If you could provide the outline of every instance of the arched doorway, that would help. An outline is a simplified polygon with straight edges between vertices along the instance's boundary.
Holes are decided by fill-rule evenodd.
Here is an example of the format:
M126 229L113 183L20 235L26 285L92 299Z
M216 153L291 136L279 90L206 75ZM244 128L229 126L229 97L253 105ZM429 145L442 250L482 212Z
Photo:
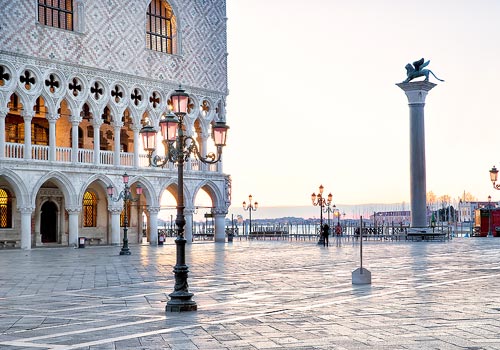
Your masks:
M53 243L57 242L57 207L55 203L51 201L47 201L42 205L41 212L41 216L40 229L41 239L42 243Z

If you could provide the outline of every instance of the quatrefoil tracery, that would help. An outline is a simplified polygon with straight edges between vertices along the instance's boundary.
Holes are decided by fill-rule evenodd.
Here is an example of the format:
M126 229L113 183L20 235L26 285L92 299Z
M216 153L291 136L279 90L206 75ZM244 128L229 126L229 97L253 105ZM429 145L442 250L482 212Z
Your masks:
M35 77L33 77L31 72L29 70L25 70L23 74L23 75L20 76L20 82L25 85L24 86L26 90L30 90L32 87L36 82Z

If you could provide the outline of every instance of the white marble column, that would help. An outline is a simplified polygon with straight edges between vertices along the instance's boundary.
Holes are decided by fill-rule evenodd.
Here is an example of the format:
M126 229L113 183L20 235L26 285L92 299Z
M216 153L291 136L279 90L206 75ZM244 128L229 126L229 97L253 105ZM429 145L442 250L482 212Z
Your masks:
M99 165L100 163L100 128L102 124L95 121L93 125L94 131L94 164Z
M114 207L108 207L108 211L110 212L111 216L111 242L109 242L113 245L120 245L121 243L121 237L120 216L123 208L122 206L118 207L112 206Z
M214 209L213 212L215 224L215 242L225 242L225 217L227 213L227 210L223 209Z
M204 158L207 154L208 147L207 147L209 135L207 132L202 132L201 137L200 153ZM202 162L200 162L200 170L206 171L209 170L210 165Z
M149 241L151 245L157 245L158 243L158 214L161 208L157 207L149 207L147 208L149 215L149 223L148 221L150 231L149 234L150 234Z
M5 157L6 138L5 137L6 133L5 128L5 122L6 116L10 110L7 108L0 107L0 159Z
M195 210L186 208L184 209L185 223L186 221L184 228L184 235L187 244L191 244L193 241L193 215Z
M67 207L66 210L68 212L69 220L68 245L71 246L78 246L79 232L79 214L81 210L80 208L74 207Z
M49 124L49 149L48 160L54 162L52 161L56 161L56 124L57 120L60 116L54 113L50 113L47 117Z
M71 121L72 129L71 127L72 139L72 143L71 162L73 163L77 163L78 161L78 140L79 136L78 133L78 129L80 121L78 117L73 116L71 117Z
M425 100L428 93L436 84L426 81L413 82L396 84L405 92L408 99L410 112L410 179L411 201L411 228L423 228L428 226L427 220L426 201L426 174L425 151L425 133L424 112Z
M133 149L134 154L133 163L134 167L138 167L139 165L139 152L144 151L139 149L140 144L139 143L139 134L140 128L135 126L132 126L133 133L134 137L134 144L133 142L134 150Z
M114 165L116 166L120 166L120 150L121 132L121 128L123 125L123 123L115 123L113 127L114 137Z
M31 123L34 116L34 112L32 111L22 111L22 115L24 119L24 124L25 128L24 135L24 159L31 159L32 157L32 152L31 127Z
M29 207L18 208L21 215L21 248L29 251L32 247L31 234L32 214L34 209Z

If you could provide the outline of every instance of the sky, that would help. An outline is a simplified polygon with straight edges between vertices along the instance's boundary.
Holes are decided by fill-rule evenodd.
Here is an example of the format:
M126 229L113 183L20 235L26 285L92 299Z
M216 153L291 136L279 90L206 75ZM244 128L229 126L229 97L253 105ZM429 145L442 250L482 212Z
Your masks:
M439 84L427 95L425 113L427 191L457 199L465 191L484 201L488 195L499 201L500 194L492 188L488 171L494 165L500 166L499 108L500 94L500 0L377 0L310 0L306 2L294 0L227 0L228 62L229 95L227 101L228 143L224 150L224 171L232 176L232 207L237 209L250 193L261 207L311 205L310 195L322 184L326 194L332 192L334 203L349 205L368 203L410 203L409 124L408 101L403 91L395 85L406 78L405 65L423 57L431 62L428 67L445 82L431 81Z

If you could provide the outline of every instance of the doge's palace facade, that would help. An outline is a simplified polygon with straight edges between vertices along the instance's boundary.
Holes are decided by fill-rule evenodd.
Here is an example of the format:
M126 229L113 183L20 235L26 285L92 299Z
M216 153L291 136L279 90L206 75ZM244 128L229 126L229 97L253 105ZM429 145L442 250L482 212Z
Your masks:
M157 221L162 194L167 191L177 196L177 169L171 164L166 168L150 168L138 131L148 123L158 128L159 119L169 111L169 97L181 84L190 97L190 110L185 119L187 134L197 140L202 154L209 152L212 142L210 132L213 122L226 121L225 106L227 92L226 0L0 0L0 12L2 19L0 26L0 245L20 246L24 249L44 245L76 245L80 236L105 244L120 244L122 239L123 202L113 202L107 198L106 189L111 184L118 192L123 188L122 175L127 172L133 192L139 183L143 190L138 202L132 203L129 214L129 242L136 243L142 240L144 226L149 243L157 244ZM223 173L222 164L206 165L193 158L185 164L184 188L187 242L191 241L191 225L196 195L202 189L212 198L212 210L215 220L215 241L225 241L224 223L230 201L230 177ZM160 139L157 149L160 156L163 148Z

